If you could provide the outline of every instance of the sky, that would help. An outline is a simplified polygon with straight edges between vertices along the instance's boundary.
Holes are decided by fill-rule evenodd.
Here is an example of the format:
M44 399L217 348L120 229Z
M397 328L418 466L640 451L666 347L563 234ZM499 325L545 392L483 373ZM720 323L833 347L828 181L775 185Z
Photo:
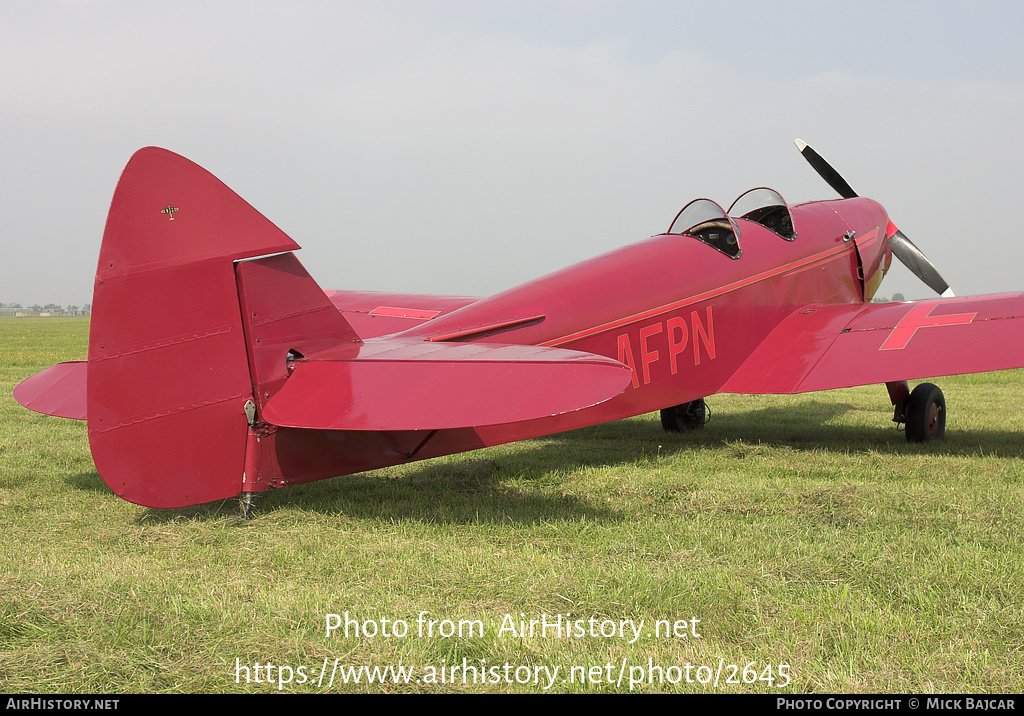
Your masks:
M1015 228L1024 187L1024 42L1024 2L732 2L572 0L398 0L305 2L100 0L3 2L0 11L0 303L81 305L89 302L104 222L117 177L134 150L154 144L182 154L214 173L303 247L297 256L323 288L485 296L592 256L661 233L688 200L706 196L725 206L749 187L772 186L791 203L836 197L792 146L801 137L833 164L860 194L881 201L896 224L930 257L959 296L1024 289L1024 242ZM891 270L878 293L924 299L931 292L902 267Z

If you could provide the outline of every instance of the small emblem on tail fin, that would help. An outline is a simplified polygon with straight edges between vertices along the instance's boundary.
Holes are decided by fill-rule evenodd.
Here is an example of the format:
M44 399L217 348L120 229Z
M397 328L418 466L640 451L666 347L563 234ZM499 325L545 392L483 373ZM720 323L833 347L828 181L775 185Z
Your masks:
M161 210L161 213L168 215L170 221L174 221L173 213L177 212L179 209L178 207L168 206Z

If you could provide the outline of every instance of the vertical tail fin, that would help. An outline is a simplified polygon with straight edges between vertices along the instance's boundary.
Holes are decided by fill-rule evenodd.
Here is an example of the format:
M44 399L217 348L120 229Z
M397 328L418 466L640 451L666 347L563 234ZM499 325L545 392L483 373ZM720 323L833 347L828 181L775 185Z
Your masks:
M162 149L146 148L136 153L125 168L114 195L102 243L95 284L88 359L87 406L89 440L97 470L114 493L134 503L152 507L176 507L232 497L241 492L249 425L244 408L259 381L249 365L254 353L246 342L249 318L243 319L235 261L298 249L298 245L211 174L182 157ZM316 284L302 271L308 284Z

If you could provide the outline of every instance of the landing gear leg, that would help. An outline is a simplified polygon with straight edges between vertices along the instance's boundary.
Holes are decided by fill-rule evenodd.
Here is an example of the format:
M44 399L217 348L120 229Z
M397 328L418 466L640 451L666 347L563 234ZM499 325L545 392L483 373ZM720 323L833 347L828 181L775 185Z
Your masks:
M894 407L893 423L901 424L906 422L906 409L910 394L909 386L907 381L885 383L891 403Z
M704 398L661 410L661 421L663 428L666 432L688 432L703 429L708 420L709 413Z

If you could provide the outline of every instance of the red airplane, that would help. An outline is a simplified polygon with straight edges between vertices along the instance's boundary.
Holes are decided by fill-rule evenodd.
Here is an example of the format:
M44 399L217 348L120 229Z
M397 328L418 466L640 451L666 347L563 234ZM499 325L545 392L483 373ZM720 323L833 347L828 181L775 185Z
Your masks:
M240 496L247 513L252 493L550 434L659 410L666 431L701 429L707 417L704 397L717 393L794 393L884 383L908 440L927 441L943 437L946 407L941 390L927 382L909 391L908 379L1024 367L1017 317L1024 316L1024 293L956 298L925 256L892 224L880 204L859 196L818 154L798 140L803 156L844 199L789 206L776 191L762 187L743 194L727 211L708 199L693 200L680 211L666 232L486 298L321 290L292 253L300 247L206 170L158 147L142 149L131 158L116 187L104 234L95 281L88 360L59 364L25 380L13 392L23 406L46 414L87 420L90 446L98 472L116 494L140 506L172 508ZM894 255L944 298L904 303L869 303Z

